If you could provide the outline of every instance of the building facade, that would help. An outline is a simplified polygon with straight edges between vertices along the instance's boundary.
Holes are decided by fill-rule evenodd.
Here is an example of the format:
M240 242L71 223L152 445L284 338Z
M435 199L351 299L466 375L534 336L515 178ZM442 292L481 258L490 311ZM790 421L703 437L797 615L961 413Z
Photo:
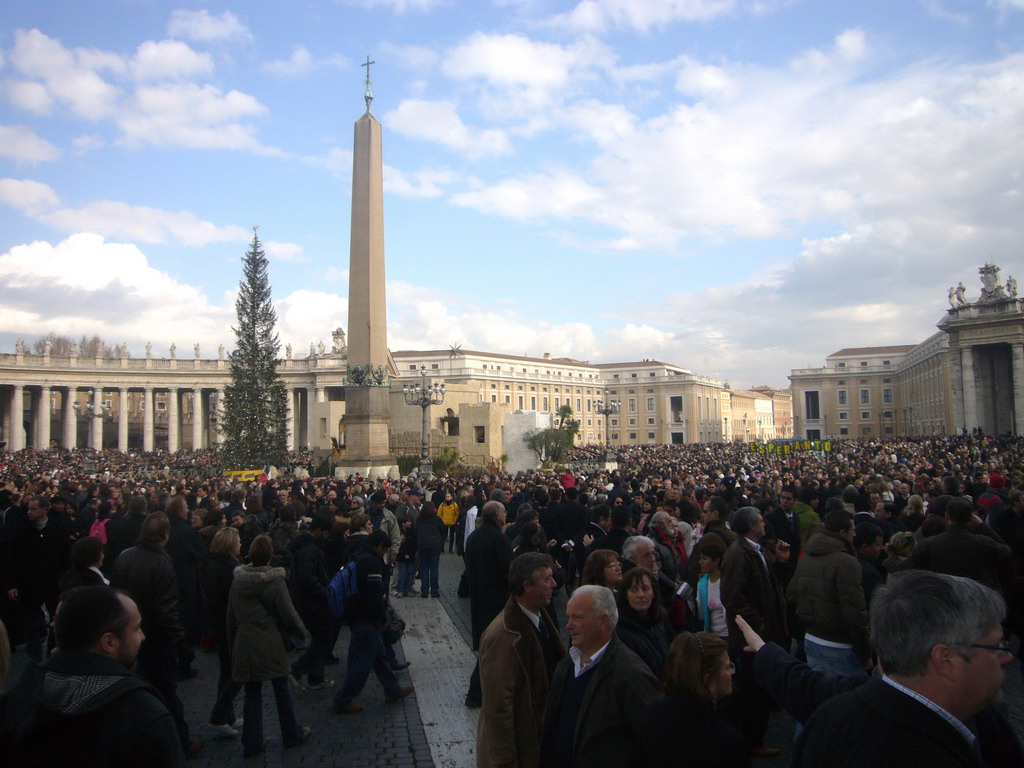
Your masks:
M827 357L824 368L795 369L790 374L795 436L810 439L829 437L926 436L978 430L988 434L1024 434L1024 303L1017 296L1016 281L1011 276L1003 286L999 281L999 268L987 263L978 270L982 278L981 295L974 301L967 300L963 283L949 290L950 307L938 324L939 331L916 345L845 348Z

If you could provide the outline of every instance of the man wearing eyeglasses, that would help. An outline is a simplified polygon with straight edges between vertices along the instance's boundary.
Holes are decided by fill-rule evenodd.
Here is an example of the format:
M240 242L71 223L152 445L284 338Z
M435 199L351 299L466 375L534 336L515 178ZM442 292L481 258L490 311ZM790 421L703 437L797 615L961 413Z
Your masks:
M992 704L1000 698L1006 665L1013 657L1003 639L1002 623L1007 608L1000 594L971 579L921 571L910 571L892 575L888 584L876 590L871 607L871 639L883 673L855 690L824 702L811 718L796 745L793 768L849 768L873 766L1018 766L1024 764L1021 747L1011 726Z

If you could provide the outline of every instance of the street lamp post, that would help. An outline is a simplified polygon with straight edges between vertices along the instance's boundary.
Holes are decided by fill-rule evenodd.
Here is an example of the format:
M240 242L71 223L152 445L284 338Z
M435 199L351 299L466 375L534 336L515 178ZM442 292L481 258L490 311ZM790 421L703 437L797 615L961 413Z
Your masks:
M444 400L446 390L444 382L432 382L428 379L425 365L421 365L418 383L403 385L402 389L404 398L407 405L420 407L422 411L421 434L421 458L419 464L419 471L421 476L429 475L432 471L432 463L429 457L429 406L441 404Z
M605 400L596 400L595 407L596 412L604 416L605 432L605 441L606 447L610 447L610 423L609 419L610 415L618 413L621 405L620 401L616 399L609 399L610 392L605 390Z

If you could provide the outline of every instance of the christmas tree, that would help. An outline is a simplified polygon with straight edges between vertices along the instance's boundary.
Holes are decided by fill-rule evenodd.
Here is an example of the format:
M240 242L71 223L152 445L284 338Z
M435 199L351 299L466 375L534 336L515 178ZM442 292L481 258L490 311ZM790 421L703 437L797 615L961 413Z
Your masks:
M225 387L220 426L223 437L224 464L228 469L260 469L267 465L282 466L286 459L286 390L277 369L279 342L275 329L276 313L271 301L271 291L267 271L268 263L255 228L250 248L243 260L243 274L236 303L237 325L233 328L236 338L236 346L230 357L230 383Z

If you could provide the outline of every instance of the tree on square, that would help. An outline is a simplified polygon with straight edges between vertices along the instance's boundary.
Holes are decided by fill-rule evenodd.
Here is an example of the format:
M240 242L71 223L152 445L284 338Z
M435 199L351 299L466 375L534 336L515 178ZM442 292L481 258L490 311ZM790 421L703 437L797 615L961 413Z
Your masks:
M236 303L237 325L233 328L237 343L230 356L230 383L225 387L220 428L223 435L223 452L226 469L260 469L267 465L281 466L286 459L286 393L283 381L277 371L279 340L275 330L276 312L271 301L271 291L267 271L268 263L255 227L250 248L243 260L243 274Z

